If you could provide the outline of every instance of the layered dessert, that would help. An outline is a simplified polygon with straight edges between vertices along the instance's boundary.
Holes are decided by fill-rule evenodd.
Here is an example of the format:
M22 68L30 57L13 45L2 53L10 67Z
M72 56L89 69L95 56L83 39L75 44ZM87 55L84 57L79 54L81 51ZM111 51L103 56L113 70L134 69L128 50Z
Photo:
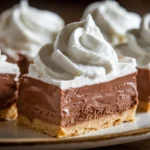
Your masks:
M16 64L12 64L8 62L6 62L7 57L5 55L1 55L0 53L0 120L4 120L3 119L7 120L16 119L17 115L16 101L17 97L18 91L17 83L19 75L20 74L18 66Z
M19 115L18 119L18 123L23 126L52 136L63 137L73 136L115 125L128 121L133 121L135 118L135 113L138 103L136 83L136 63L135 59L126 57L118 60L116 53L107 41L106 41L90 15L84 21L72 23L63 28L58 35L54 44L50 44L43 46L34 60L34 64L30 65L28 74L23 76L19 88L19 94L17 102L18 111Z
M116 46L116 51L119 57L120 56L129 56L135 58L137 61L137 67L138 71L137 80L137 85L139 96L140 103L139 104L139 108L142 110L146 111L150 111L150 14L147 14L143 16L141 24L139 29L133 29L128 31L127 33L128 43L126 44L121 44Z
M16 63L18 64L20 68L22 73L28 72L27 71L28 67L31 62L33 62L33 58L35 57L39 50L42 46L48 43L52 43L55 39L58 32L63 28L64 24L64 23L63 19L56 14L52 12L48 11L39 10L35 8L29 6L27 1L26 0L22 0L20 4L15 6L12 8L3 12L0 17L0 48L2 49L2 53L6 55L7 55L8 59L9 62Z
M139 28L140 23L141 21L141 17L137 14L132 12L128 12L125 8L121 7L116 1L109 0L105 0L107 1L97 2L93 3L88 6L84 11L82 19L85 19L88 14L91 14L96 24L100 29L106 40L113 45L126 42L126 39L125 34L127 30L134 28Z

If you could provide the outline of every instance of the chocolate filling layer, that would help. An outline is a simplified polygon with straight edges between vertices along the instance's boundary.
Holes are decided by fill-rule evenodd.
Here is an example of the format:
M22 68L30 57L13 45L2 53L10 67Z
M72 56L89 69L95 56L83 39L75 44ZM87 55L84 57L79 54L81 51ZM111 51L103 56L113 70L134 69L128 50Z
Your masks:
M9 74L0 74L0 109L3 109L8 107L14 103L16 102L17 92L17 85L15 81L14 82L15 75Z
M135 77L136 73L113 80L113 81L77 88L72 88L68 90L61 90L59 87L45 83L41 81L25 76L22 78L19 91L19 95L17 105L19 114L26 116L31 122L37 118L46 122L53 124L60 125L64 127L75 125L79 123L93 119L97 119L103 116L118 114L123 112L134 107L138 103L136 81Z
M150 70L146 69L142 69L138 68L137 81L137 87L139 95L139 100L142 101L146 102L150 102Z

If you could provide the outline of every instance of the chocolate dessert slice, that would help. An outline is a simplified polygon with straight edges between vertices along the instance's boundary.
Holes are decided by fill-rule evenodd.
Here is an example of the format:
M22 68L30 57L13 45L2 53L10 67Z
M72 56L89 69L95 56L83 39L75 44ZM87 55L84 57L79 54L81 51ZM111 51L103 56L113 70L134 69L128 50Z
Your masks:
M139 102L139 109L143 111L149 112L150 110L150 70L142 68L138 68L137 81L138 96L140 101Z
M28 74L23 76L20 83L17 103L18 113L18 123L22 126L53 136L61 137L65 137L78 135L119 124L128 121L133 121L135 118L135 113L138 103L136 83L136 63L134 59L128 58L123 58L118 60L118 57L112 47L106 42L97 26L95 24L90 14L85 21L73 23L68 25L59 33L55 42L53 45L47 45L43 46L34 60L34 64L30 65Z
M128 42L127 44L123 44L116 46L116 51L118 54L118 56L129 56L135 58L137 62L137 68L138 72L137 77L137 86L139 98L139 109L146 112L150 111L150 50L150 26L149 28L150 20L150 14L147 14L142 17L142 21L139 29L137 29L129 30L127 34Z
M6 57L4 55L0 55L0 119L10 120L11 119L16 119L17 115L16 101L18 93L17 81L19 76L19 69L16 64L13 64L6 62Z

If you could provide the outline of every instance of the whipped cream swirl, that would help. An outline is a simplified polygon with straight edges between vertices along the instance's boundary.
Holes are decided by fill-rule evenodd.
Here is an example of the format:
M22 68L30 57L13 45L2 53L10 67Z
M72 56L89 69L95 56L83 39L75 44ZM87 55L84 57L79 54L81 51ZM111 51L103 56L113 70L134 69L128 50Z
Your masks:
M19 69L17 65L18 64L13 64L6 61L7 57L5 55L1 55L1 50L0 53L0 74L15 74L16 76L15 80L17 81L19 77L20 73Z
M73 23L66 26L58 35L54 44L45 45L39 52L37 56L34 60L34 64L31 64L29 68L29 76L40 79L46 82L57 85L64 89L72 87L78 87L86 85L94 84L110 80L114 78L119 75L123 75L127 73L136 71L135 66L136 64L134 60L128 58L128 61L130 61L131 69L127 69L128 64L124 64L125 59L122 59L119 64L118 58L115 52L111 46L107 42L103 37L99 29L95 24L90 14L88 15L85 21ZM118 71L118 69L121 70L120 67L126 68L126 69L122 71Z
M138 66L138 67L150 69L150 14L147 14L143 16L141 24L139 29L133 29L128 31L127 34L128 43L116 46L116 52L117 52L119 56L128 56L136 58Z
M127 30L134 28L138 28L140 24L141 18L140 16L134 13L130 12L129 12L118 4L116 1L106 0L107 1L100 2L96 2L92 4L91 4L86 8L84 13L82 19L87 18L85 17L89 14L92 14L92 16L97 25L100 29L107 41L111 42L113 44L117 44L125 41L125 34Z
M55 39L58 32L62 29L64 25L64 21L56 14L49 11L38 10L38 9L29 6L27 1L26 0L22 0L20 4L10 9L3 12L0 19L1 20L0 25L0 41L1 45L0 45L5 54L12 56L13 58L18 59L17 56L17 52L26 55L30 58L31 56L31 60L37 54L40 48L44 45L48 43L52 43Z

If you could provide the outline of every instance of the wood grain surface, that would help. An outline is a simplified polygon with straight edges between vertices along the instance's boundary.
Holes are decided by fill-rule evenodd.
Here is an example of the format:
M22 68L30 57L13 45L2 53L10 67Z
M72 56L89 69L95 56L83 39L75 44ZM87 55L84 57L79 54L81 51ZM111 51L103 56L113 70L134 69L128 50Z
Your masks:
M71 22L80 20L81 17L84 9L85 9L87 5L93 2L92 0L79 0L81 1L75 0L29 0L30 5L31 5L38 8L43 9L49 10L57 13L65 20L66 24ZM131 11L133 11L142 15L149 12L150 10L150 0L118 0L120 4L126 8ZM150 140L146 140L142 141L128 144L124 144L120 145L107 147L101 148L96 148L92 150L99 150L97 149L104 150L150 150ZM13 6L14 4L19 3L19 0L10 0L8 1L4 0L0 0L0 12Z

